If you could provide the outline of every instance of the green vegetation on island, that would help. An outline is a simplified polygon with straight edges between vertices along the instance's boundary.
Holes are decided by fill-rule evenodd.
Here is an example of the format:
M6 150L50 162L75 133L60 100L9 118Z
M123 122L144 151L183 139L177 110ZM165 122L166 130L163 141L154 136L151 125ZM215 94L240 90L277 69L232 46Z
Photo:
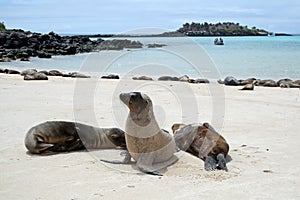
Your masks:
M257 29L256 27L252 27L251 29L246 26L242 26L238 23L228 22L218 23L214 24L205 22L203 23L197 23L193 22L190 24L191 23L186 23L180 28L176 31L189 36L265 36L269 34L269 32L265 30L261 29Z
M4 24L4 22L0 22L0 31L2 31L6 30L6 28Z

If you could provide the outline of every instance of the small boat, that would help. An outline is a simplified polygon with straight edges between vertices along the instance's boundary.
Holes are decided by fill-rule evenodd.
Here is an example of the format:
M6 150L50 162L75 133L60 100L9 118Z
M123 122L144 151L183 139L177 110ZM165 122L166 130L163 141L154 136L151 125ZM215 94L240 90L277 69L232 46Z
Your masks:
M224 42L222 38L218 38L220 39L216 38L214 41L214 45L224 45Z

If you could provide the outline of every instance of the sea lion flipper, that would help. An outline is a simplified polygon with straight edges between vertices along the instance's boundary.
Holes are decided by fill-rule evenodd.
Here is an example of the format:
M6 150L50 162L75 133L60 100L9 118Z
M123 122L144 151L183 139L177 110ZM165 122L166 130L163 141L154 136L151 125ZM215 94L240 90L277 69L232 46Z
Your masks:
M217 168L217 164L215 159L214 158L210 156L206 156L205 161L204 167L206 171L212 171L216 169Z
M36 146L37 149L40 149L40 151L44 151L54 146L53 145L53 144L46 143L40 142L38 142Z
M113 164L128 164L132 163L131 161L131 157L130 153L126 150L122 151L120 154L121 156L125 156L124 157L123 161L115 160L111 161L102 159L99 160L101 161Z
M137 167L143 172L147 174L162 176L159 172L156 172L173 164L178 161L178 157L174 155L168 160L164 161L165 162L155 163L153 164L154 157L148 153L143 153L139 158L138 162L137 163Z
M226 164L226 160L223 154L221 153L217 155L217 159L218 163L217 164L217 168L223 170L228 171Z

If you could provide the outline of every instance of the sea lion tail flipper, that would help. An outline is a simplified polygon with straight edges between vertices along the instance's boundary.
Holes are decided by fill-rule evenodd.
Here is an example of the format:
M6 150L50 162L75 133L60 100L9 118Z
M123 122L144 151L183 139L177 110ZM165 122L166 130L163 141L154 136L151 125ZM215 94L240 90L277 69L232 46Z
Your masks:
M124 160L123 161L115 160L111 161L103 159L100 159L100 161L101 161L113 164L128 164L132 163L131 161L131 157L130 153L126 150L123 151L119 154L122 156L124 156Z
M221 153L217 155L217 159L218 163L217 164L217 168L223 170L228 171L226 164L226 160L224 156L225 155Z
M137 167L143 172L147 174L161 176L163 176L158 172L157 171L167 167L173 164L178 161L178 157L174 155L168 160L167 160L163 162L153 164L153 160L154 160L153 156L149 156L149 154L145 153L140 156L138 161L137 163Z
M100 161L112 164L126 164L122 161L116 160L111 160L113 161L108 160L100 159Z
M215 159L214 158L210 156L206 156L205 161L204 167L206 171L212 171L216 169L217 168L217 164Z

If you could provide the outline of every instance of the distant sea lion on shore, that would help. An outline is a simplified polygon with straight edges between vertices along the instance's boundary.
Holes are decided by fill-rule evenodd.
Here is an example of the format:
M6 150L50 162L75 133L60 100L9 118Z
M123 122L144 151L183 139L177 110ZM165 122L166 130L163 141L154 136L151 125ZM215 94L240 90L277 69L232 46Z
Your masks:
M146 76L141 76L139 77L134 77L131 79L136 80L145 80L152 81L154 80L150 77Z
M158 124L155 118L153 110L153 105L151 99L145 94L138 92L133 92L129 93L124 93L120 94L120 98L123 103L128 106L130 111L126 123L125 131L126 145L128 150L125 154L125 158L123 162L111 161L102 161L113 163L129 163L132 157L136 162L138 169L145 173L156 175L161 175L156 171L166 167L176 162L178 159L174 154L176 146L173 136L165 131L160 129Z
M194 124L188 125L175 123L172 127L172 131L173 131L176 144L179 149L186 151L199 158L205 161L205 165L204 166L207 171L218 169L227 170L226 163L226 159L225 159L227 155L229 150L229 146L225 139L218 133L208 123L200 124Z
M24 80L28 80L26 81L31 80L48 80L48 77L43 73L37 72L33 72L35 73L29 74L24 75Z
M179 78L178 77L166 76L162 76L158 78L158 81L179 81Z
M254 90L254 84L247 84L241 89L239 90Z
M86 149L100 149L105 148L126 147L125 138L125 133L121 129L115 128L99 128L79 123L62 121L48 121L37 125L31 128L27 133L25 139L25 145L29 152L36 154L46 153L63 152L79 150Z

